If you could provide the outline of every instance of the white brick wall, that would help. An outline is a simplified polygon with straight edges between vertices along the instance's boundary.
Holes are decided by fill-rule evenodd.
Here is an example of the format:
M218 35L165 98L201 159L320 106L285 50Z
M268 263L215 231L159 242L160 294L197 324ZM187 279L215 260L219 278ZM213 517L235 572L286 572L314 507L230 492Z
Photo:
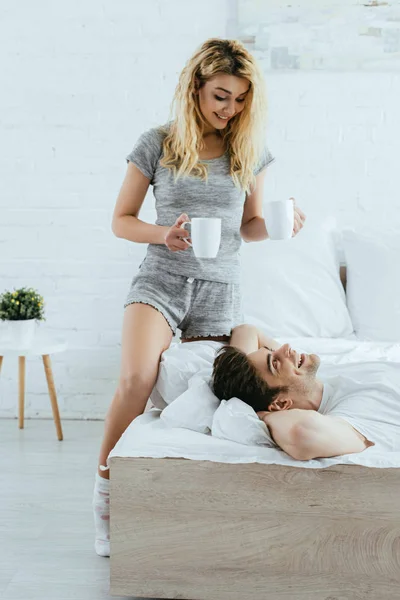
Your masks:
M225 37L228 8L226 0L203 0L201 5L187 0L123 1L99 4L93 0L73 1L65 5L40 0L33 4L27 1L18 4L5 0L0 7L0 52L4 60L2 68L0 175L2 186L0 197L0 290L26 285L35 287L45 296L47 321L45 327L69 341L69 351L52 359L62 418L103 418L114 391L119 373L120 337L124 301L130 282L147 248L115 238L111 231L111 215L126 168L125 157L143 130L166 121L178 75L191 53L209 36ZM51 417L50 404L40 359L28 359L27 364L26 417ZM5 360L0 380L0 417L14 417L17 413L17 373L15 361ZM154 221L153 198L150 191L141 213L143 220Z
M45 327L69 341L69 351L52 359L62 418L103 418L114 391L119 371L120 335L124 300L131 279L147 248L113 237L110 226L112 211L126 168L125 157L142 131L166 120L178 75L187 58L204 39L213 36L226 36L229 7L225 0L203 0L202 4L182 0L108 3L101 5L91 0L63 4L42 2L15 4L8 0L0 8L0 52L7 59L2 68L0 173L2 184L0 199L0 290L24 285L33 286L45 296L47 321ZM271 73L266 76L270 102L270 147L277 158L268 175L267 189L273 198L295 196L306 212L337 213L340 225L375 222L382 214L400 227L399 178L398 166L400 127L397 104L400 93L400 77L394 73ZM26 417L52 417L43 370L38 359L27 360ZM0 417L15 417L17 404L17 364L5 360L0 381ZM149 192L140 218L154 220L153 199Z
M400 130L400 119L397 106L400 95L400 76L396 73L342 73L293 72L276 74L266 73L269 96L269 137L271 149L278 159L271 168L268 178L271 194L275 197L295 196L306 212L335 213L340 226L359 224L391 223L400 227L400 172L398 165Z

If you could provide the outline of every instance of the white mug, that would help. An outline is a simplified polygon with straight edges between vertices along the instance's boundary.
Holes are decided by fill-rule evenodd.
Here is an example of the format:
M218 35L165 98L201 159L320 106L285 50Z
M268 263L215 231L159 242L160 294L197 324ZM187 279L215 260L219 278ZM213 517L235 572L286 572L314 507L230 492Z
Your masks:
M192 218L191 221L186 222L181 225L182 229L186 227L186 225L191 225L191 230L190 237L192 241L192 245L195 256L199 258L214 258L217 256L221 239L221 218Z
M267 231L270 239L275 240L286 240L292 237L294 225L294 202L291 200L284 200L280 201L265 202L264 206L264 212Z

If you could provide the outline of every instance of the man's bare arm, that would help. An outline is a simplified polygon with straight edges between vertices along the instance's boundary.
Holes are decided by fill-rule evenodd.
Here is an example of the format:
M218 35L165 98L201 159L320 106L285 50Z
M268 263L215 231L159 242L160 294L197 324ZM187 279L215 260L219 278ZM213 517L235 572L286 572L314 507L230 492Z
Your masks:
M267 336L262 332L258 329L259 348L264 347L265 347L272 351L277 350L281 347L281 343L280 345L276 340Z
M253 325L243 324L233 328L230 340L229 345L237 348L248 354L256 351L262 347L268 347L271 351L277 349L281 346L276 341L262 333L262 332Z
M258 413L259 417L266 423L276 444L294 459L301 460L309 460L315 458L321 458L361 452L375 443L368 440L345 420L340 418L321 414L313 410L291 409L282 411Z

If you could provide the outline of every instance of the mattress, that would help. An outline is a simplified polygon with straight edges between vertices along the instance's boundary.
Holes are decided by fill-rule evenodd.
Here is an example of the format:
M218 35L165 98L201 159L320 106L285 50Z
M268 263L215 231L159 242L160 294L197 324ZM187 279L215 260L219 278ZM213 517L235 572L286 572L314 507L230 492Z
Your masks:
M400 452L383 452L374 447L367 448L363 452L334 457L300 461L293 459L280 449L260 446L250 446L227 440L220 439L206 433L201 433L187 429L167 426L160 417L161 410L155 408L136 418L126 430L108 457L118 457L177 458L225 463L249 463L278 464L306 468L325 468L337 464L353 464L377 468L400 468ZM398 363L400 371L400 344L368 342L361 342L353 338L345 339L286 338L276 340L281 343L288 342L298 351L318 354L321 358L321 364L331 365L377 361ZM194 357L204 351L204 344L217 350L222 344L215 342L199 342L180 344L182 354L190 354Z

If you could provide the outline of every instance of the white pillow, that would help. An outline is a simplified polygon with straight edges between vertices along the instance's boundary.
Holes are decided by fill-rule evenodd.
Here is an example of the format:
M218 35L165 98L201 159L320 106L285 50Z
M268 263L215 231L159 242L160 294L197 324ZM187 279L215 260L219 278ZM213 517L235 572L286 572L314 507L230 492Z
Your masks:
M233 398L227 401L223 400L218 408L215 412L212 422L212 436L233 441L247 445L262 445L272 447L277 447L270 434L269 430L264 421L260 420L253 408L238 398Z
M241 251L242 259L242 276L244 321L264 329L270 336L315 337L345 337L352 334L353 328L346 304L345 293L339 276L340 268L339 253L335 243L337 234L335 219L330 217L321 222L308 218L304 227L296 237L286 241L277 241L269 240L244 244Z
M203 372L191 378L188 389L167 406L161 413L160 418L163 421L170 427L180 427L203 433L209 433L211 429L214 414L220 403L219 399L215 396L211 389L209 384L211 379L209 370Z
M224 400L221 403L211 390L210 384L211 378L208 371L201 372L190 379L188 389L165 408L160 415L160 419L169 427L180 427L207 434L211 431L213 436L247 445L261 445L273 447L277 447L272 438L268 428L264 422L260 420L253 408L238 398L233 398L228 401Z
M389 231L367 231L359 232L348 229L343 231L342 235L347 267L347 302L357 337L363 340L400 342L400 234Z
M189 381L193 376L205 369L208 369L211 375L215 355L218 349L222 347L225 343L204 340L202 341L183 343L174 343L162 354L159 369L158 377L154 388L150 395L151 402L159 409L163 409L187 390Z

